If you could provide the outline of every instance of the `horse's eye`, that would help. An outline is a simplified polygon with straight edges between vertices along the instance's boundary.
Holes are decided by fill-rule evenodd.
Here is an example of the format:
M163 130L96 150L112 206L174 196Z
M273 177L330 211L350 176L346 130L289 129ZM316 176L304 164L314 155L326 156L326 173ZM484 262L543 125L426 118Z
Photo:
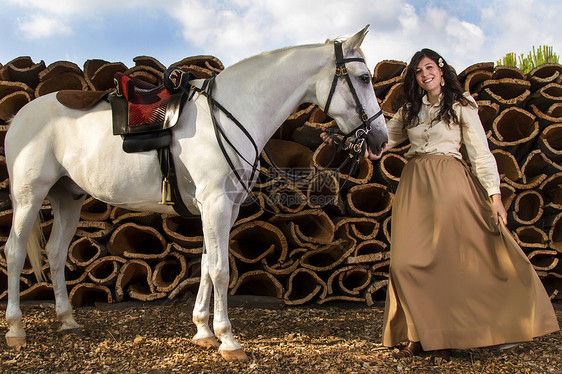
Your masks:
M368 74L364 74L359 77L359 78L361 82L366 83L371 83L371 80L369 75Z

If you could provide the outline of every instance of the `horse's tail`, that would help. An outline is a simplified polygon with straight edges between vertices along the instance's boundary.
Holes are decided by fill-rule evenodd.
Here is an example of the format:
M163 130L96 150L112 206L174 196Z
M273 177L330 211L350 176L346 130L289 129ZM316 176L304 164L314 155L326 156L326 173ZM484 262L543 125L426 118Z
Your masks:
M41 250L44 245L46 241L43 232L41 228L41 219L39 215L35 222L29 239L26 247L27 253L35 275L38 282L46 281L46 278L42 270L42 257Z

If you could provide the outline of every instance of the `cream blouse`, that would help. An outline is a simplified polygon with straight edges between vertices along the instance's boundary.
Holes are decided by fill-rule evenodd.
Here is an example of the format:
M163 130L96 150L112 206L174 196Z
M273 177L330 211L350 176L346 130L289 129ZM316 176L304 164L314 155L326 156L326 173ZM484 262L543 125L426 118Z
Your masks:
M444 121L432 122L440 108L441 97L436 105L431 105L426 94L422 100L422 106L419 113L419 125L403 131L402 108L387 123L389 140L388 145L389 149L409 139L411 146L404 156L410 158L417 154L435 154L450 155L462 160L460 151L461 143L464 142L473 172L477 177L490 196L500 193L500 180L495 158L489 149L488 142L478 114L478 109L470 106L462 106L457 102L453 106L457 116L462 124L461 128L456 124L447 125ZM465 93L465 97L470 101L475 103L474 99L469 95Z

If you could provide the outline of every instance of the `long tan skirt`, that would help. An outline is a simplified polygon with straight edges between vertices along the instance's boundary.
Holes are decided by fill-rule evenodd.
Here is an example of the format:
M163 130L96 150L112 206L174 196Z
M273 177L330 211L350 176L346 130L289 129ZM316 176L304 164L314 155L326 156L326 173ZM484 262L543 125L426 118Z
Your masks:
M403 340L420 341L424 350L455 348L460 349L526 341L559 330L558 323L552 305L540 280L526 256L503 224L496 225L493 219L490 200L485 190L462 162L450 156L425 155L412 158L403 170L392 208L390 278L384 315L383 342L384 346L394 346Z

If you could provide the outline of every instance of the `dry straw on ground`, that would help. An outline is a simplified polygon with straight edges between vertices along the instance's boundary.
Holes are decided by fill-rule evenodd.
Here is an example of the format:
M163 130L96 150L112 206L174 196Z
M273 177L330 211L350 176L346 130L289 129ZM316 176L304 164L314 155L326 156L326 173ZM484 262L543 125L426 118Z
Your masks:
M392 350L380 346L383 311L382 307L369 307L356 303L325 304L321 306L285 307L280 300L245 298L236 296L231 301L230 315L236 337L243 345L250 359L248 363L230 363L223 360L216 350L206 350L192 344L189 339L195 332L195 327L191 321L193 298L165 306L160 303L124 303L76 309L76 320L85 327L82 335L60 335L52 303L28 305L23 307L24 323L28 333L28 346L21 349L8 349L2 339L0 351L0 373L269 373L321 373L325 374L360 373L562 373L562 331L552 334L504 351L491 348L484 348L454 351L452 362L440 367L430 366L428 354L413 359L398 361L391 357ZM3 307L0 316L0 330L6 330ZM557 310L558 321L562 324L562 310Z

